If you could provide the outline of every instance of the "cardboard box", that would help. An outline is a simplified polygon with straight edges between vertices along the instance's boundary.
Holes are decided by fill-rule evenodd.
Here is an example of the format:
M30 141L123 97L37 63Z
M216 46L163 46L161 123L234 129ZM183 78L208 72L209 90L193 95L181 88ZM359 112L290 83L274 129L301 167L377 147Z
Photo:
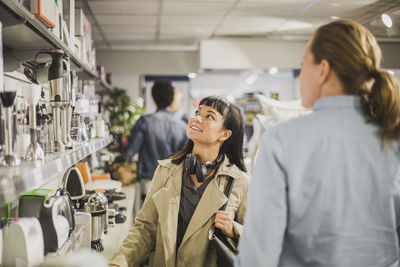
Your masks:
M56 27L56 22L58 18L57 10L57 6L54 0L31 0L30 4L31 12L32 13L41 21L48 27L52 28Z
M85 21L87 20L85 15L82 9L78 8L75 8L75 36L84 36L85 32Z
M75 0L63 0L63 18L66 24L68 31L69 38L65 38L70 42L66 44L73 50L74 46L75 28ZM65 35L64 33L64 37L66 37Z
M72 42L74 42L74 46L73 51L77 57L81 60L83 60L82 49L82 43L81 38L77 37L73 37L74 41Z

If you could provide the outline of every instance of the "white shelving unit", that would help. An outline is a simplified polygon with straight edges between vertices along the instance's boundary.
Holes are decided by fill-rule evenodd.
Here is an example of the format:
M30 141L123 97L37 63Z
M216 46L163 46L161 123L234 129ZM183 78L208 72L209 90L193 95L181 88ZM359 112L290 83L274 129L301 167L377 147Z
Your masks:
M89 155L107 146L112 140L112 136L99 139L94 139L83 145L72 150L67 151L63 153L55 153L53 154L43 162L22 162L20 166L14 167L0 167L0 206L1 206L17 198L22 193L46 183L69 168L69 167L83 159Z

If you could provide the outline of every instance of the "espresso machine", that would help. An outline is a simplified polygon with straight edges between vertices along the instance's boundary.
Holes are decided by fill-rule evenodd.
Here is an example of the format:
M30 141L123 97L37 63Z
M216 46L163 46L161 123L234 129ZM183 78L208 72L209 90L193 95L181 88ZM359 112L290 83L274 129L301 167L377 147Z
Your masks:
M40 54L46 54L50 55L52 60L48 70L48 80L50 87L50 104L52 108L53 116L54 138L54 148L55 152L60 152L65 151L65 147L62 141L61 133L65 131L65 120L61 120L61 110L65 110L70 104L70 89L67 84L65 80L69 70L69 65L67 61L63 59L64 54L64 50L52 49L39 51L36 55L36 57Z

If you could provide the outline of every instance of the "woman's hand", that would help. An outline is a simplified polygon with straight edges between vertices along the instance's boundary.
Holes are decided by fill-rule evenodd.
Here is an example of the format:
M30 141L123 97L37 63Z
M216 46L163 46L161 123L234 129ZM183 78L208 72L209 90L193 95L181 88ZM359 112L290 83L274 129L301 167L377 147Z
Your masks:
M233 229L233 221L228 212L220 210L219 209L216 213L215 220L214 218L215 226L215 227L220 229L225 235L231 238L234 238L235 236Z

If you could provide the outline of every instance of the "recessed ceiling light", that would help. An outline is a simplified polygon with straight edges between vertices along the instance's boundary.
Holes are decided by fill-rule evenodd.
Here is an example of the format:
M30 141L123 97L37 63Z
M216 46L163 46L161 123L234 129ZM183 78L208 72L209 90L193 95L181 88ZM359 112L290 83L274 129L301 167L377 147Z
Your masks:
M198 75L195 73L190 73L189 72L188 77L192 79L196 77Z
M393 24L391 17L385 13L383 13L381 17L382 21L386 27L391 28Z
M250 75L246 80L246 83L250 85L252 85L258 77L257 75L253 74L254 75Z
M273 67L269 69L269 73L270 75L274 75L278 73L278 68L277 67Z
M340 18L341 17L335 16L331 16L331 19L336 20Z

